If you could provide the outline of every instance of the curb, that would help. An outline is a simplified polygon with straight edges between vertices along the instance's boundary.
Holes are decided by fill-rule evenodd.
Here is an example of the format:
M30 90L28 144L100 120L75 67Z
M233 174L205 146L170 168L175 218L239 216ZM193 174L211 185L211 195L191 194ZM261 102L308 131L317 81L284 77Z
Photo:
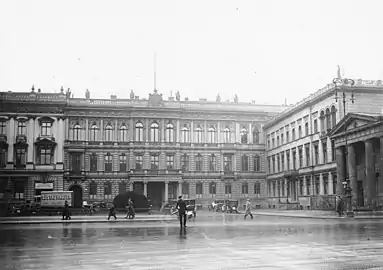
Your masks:
M156 222L168 222L178 220L176 219L134 219L128 220L124 219L110 220L105 219L101 220L78 220L74 219L70 220L63 220L60 219L56 220L16 220L4 221L0 221L0 225L13 225L17 224L19 225L26 224L24 225L31 224L60 224L81 223L135 223Z
M316 219L345 219L345 217L327 216L310 216L294 215L270 213L264 213L254 212L251 214L255 215L262 216L271 216L282 217L295 218L299 218Z

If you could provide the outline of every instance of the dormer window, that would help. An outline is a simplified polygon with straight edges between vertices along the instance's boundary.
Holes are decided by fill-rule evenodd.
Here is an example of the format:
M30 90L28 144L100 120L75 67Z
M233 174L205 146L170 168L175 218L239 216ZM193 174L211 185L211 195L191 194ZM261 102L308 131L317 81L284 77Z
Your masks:
M51 136L51 132L52 122L47 122L43 121L42 123L41 121L41 136Z

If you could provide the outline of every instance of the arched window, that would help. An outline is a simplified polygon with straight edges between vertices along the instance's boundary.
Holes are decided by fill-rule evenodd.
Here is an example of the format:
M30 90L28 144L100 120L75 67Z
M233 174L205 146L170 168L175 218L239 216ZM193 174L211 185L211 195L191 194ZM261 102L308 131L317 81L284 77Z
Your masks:
M327 108L326 111L326 131L330 130L331 128L331 118L330 109Z
M113 127L111 125L107 125L105 128L105 141L109 142L112 141L113 141Z
M195 139L195 143L202 143L202 129L199 125L195 130L196 137Z
M94 124L90 127L89 134L90 132L89 136L89 140L92 141L97 141L98 137L97 135L98 131L98 126Z
M326 128L325 127L325 115L324 111L321 111L320 116L320 128L321 132L324 132Z
M254 164L253 168L254 172L259 172L260 170L260 157L259 155L255 155L254 158L254 162L253 166Z
M143 124L141 122L137 122L139 123L136 123L135 128L136 134L135 132L136 137L135 135L135 141L139 142L143 142Z
M190 134L189 129L185 126L184 126L181 131L182 142L185 143L189 143L190 141Z
M110 199L108 200L112 199L112 184L109 182L105 182L104 185L104 199Z
M120 134L119 138L121 142L126 142L128 141L127 136L128 132L127 127L123 125L123 126L120 127Z
M224 131L224 143L231 143L230 129L229 128L225 128Z
M166 126L166 142L170 143L174 142L174 128L173 124L169 123Z
M253 134L252 133L253 137L253 144L259 144L259 131L257 127L254 127L252 132Z
M214 195L216 194L216 183L214 182L210 182L209 185L209 194Z
M241 143L246 143L248 142L247 135L247 131L244 127L242 130L241 128L240 135L241 139Z
M335 106L332 106L331 109L331 116L332 124L332 128L334 128L336 124L336 110Z
M215 129L212 127L211 126L208 130L208 142L211 143L215 143Z
M158 142L159 140L159 125L156 123L152 123L150 127L150 132L151 130L150 136L151 142Z
M305 124L305 132L304 136L308 136L309 134L309 126L307 121Z
M78 141L81 140L81 126L79 124L75 124L77 125L74 125L73 130L73 139L74 141Z
M89 189L89 195L90 199L96 199L97 193L97 183L94 181L93 180L90 184Z

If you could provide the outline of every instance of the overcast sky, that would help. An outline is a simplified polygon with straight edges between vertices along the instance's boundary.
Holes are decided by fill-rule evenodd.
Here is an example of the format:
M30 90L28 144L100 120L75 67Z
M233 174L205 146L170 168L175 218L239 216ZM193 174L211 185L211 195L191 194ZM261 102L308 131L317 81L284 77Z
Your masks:
M338 64L345 76L374 80L383 79L383 21L382 17L383 1L342 1L328 0L315 1L301 0L229 1L219 0L185 1L179 0L125 1L10 1L0 0L0 91L30 91L32 84L46 92L59 90L61 85L71 88L76 97L84 97L85 89L89 89L93 98L109 98L110 93L122 97L129 97L130 88L141 97L147 97L153 90L154 51L157 51L157 89L167 97L172 91L180 90L182 101L186 96L190 99L207 98L213 101L219 92L223 100L230 99L237 93L240 101L277 104L283 104L286 96L289 103L294 103L329 83L336 75Z

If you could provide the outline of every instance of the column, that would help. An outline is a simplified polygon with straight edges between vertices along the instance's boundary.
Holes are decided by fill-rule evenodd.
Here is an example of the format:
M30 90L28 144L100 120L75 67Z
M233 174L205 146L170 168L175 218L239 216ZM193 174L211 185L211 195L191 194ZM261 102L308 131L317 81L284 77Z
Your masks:
M63 136L64 130L63 126L64 122L63 118L58 118L58 123L57 145L56 144L57 150L57 154L56 165L58 164L62 166L63 162L63 155L64 143Z
M302 159L303 167L306 167L307 165L306 152L306 148L304 144L302 147L302 155L303 155Z
M87 118L85 121L85 141L88 142L89 138L89 121Z
M249 123L248 132L248 140L249 144L253 144L252 128L252 124L250 123ZM281 144L283 144L282 142Z
M294 162L293 153L293 149L290 149L289 153L290 157L290 162L289 167L290 165L290 170L293 170L294 168Z
M236 143L240 143L241 142L240 133L240 127L239 123L235 123L235 141Z
M318 194L323 195L324 195L324 186L325 182L324 184L323 174L321 173L319 174L320 188L320 193Z
M351 190L352 188L351 195L352 195L351 200L352 209L355 209L357 206L357 180L356 163L355 146L354 144L350 144L349 146L348 144L348 149L347 164L350 184Z
M165 181L165 196L164 201L166 201L167 203L168 199L168 187L169 181Z
M217 143L220 144L221 142L221 132L220 127L220 123L218 120L217 125Z
M178 118L176 121L175 137L175 141L176 143L180 143L180 131L181 133L180 126L180 121Z
M161 119L161 123L160 128L161 133L160 133L161 135L160 142L163 143L165 142L165 119Z
M178 196L181 196L182 194L182 181L179 181L178 184Z
M237 161L236 154L235 154L232 156L233 160L233 172L236 172L237 170Z
M14 148L15 138L17 134L15 132L15 121L14 117L10 117L9 121L9 125L7 134L9 134L8 143L8 153L7 168L9 169L13 169L14 155ZM31 142L32 145L35 142Z
M336 149L336 155L337 173L337 195L341 195L341 197L344 193L344 190L342 182L345 180L345 160L343 148L339 147L337 148Z
M104 123L102 118L100 121L100 128L99 141L103 141L104 135L103 130L104 132Z
M191 123L190 134L190 143L194 143L194 122L192 119Z
M129 122L128 133L128 141L132 142L133 140L134 142L134 131L135 127L133 118L130 118Z
M207 122L205 119L204 124L204 139L203 143L207 143L209 142L208 137L208 129Z
M327 148L327 156L328 160L332 161L332 146L331 142L330 137L327 137L327 144L326 142Z
M65 120L65 125L66 131L65 129L66 137L68 140L70 137L70 131L69 122L69 118L68 116ZM89 126L85 127L88 128L88 127ZM88 136L87 134L86 136Z
M285 179L281 181L284 181L284 194L287 199L289 196L289 187L287 178L283 178Z
M144 140L145 142L149 142L149 120L147 117L144 122L144 128L145 136Z
M148 182L146 179L144 182L143 180L144 188L144 194L143 194L146 198L147 196L147 186Z
M319 164L323 164L325 163L323 157L324 156L323 153L323 145L321 140L319 140L318 145L318 150L319 154L318 152L319 158Z
M330 171L328 174L328 194L330 195L334 194L333 185L333 181L332 174Z
M115 125L114 123L115 128L114 133L114 141L117 142L118 140L118 121L119 120L115 119Z
M30 117L29 120L27 129L28 135L28 140L27 165L27 169L32 169L32 167L29 168L30 165L31 167L34 161L33 158L33 152L34 148L33 148L35 140L34 131L34 118Z
M365 160L366 176L365 189L366 187L365 206L369 206L371 207L375 205L376 201L376 191L375 174L373 158L374 153L373 151L373 147L372 140L369 140L365 141Z

